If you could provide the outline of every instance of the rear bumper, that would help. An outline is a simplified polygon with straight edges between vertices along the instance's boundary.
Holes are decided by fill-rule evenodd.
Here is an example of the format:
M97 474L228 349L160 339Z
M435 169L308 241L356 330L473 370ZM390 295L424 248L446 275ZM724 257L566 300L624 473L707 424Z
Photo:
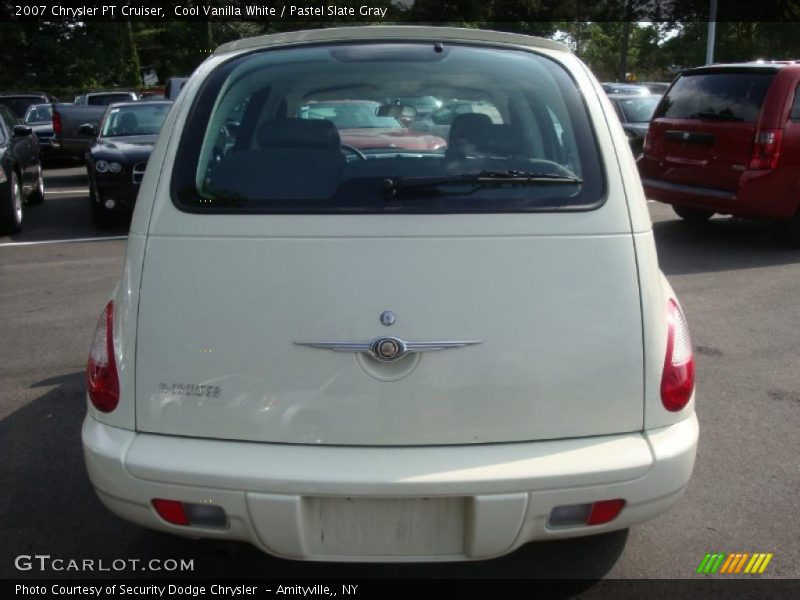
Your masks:
M140 525L180 535L247 541L272 554L292 559L417 561L483 559L503 555L530 541L575 537L630 527L663 513L682 495L693 470L699 425L694 414L673 426L641 433L543 442L466 446L387 448L363 447L321 447L222 441L144 434L106 426L87 415L82 432L87 472L100 498L113 513ZM171 525L160 518L150 504L154 497L221 506L228 514L229 529L221 530ZM585 503L614 498L626 499L626 506L616 519L604 525L549 528L546 521L555 506ZM399 499L420 499L434 511L425 531L406 531L399 524L411 514ZM372 511L368 519L346 508L353 501ZM413 523L422 529L426 519L411 516Z
M680 184L643 175L642 181L647 198L670 204L713 210L718 213L744 217L759 218L791 219L798 211L797 184L789 174L778 169L773 171L743 171L739 177L737 189L733 191L707 187Z

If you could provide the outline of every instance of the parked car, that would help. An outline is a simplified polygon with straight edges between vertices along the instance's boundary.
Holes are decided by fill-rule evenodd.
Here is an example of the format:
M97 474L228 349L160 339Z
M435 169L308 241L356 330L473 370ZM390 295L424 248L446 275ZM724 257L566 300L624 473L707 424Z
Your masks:
M178 96L185 83L188 81L188 77L171 77L167 82L165 90L165 97L166 99L174 101Z
M608 94L645 96L650 94L650 90L646 86L627 83L617 83L605 82L601 84L604 91Z
M650 120L661 97L656 95L642 96L619 94L607 95L612 104L628 137L631 149L635 157L639 157L642 152L643 143L648 131Z
M648 197L671 204L678 216L691 221L706 220L716 213L752 218L765 218L783 221L788 224L790 237L800 245L799 187L800 181L800 95L797 91L800 81L800 63L747 63L704 67L687 70L674 82L655 112L639 166Z
M37 138L30 127L21 123L18 117L4 105L0 105L0 234L16 233L21 230L23 218L23 205L26 201L28 205L40 204L44 199L44 184Z
M476 101L464 100L449 100L443 106L426 117L415 121L410 126L412 130L428 132L446 139L449 137L450 129L454 119L458 116L464 114L486 114L493 124L502 124L502 118L497 107L485 100Z
M8 107L17 118L23 118L29 106L36 104L58 102L58 99L48 94L40 92L10 92L6 93L0 93L0 104Z
M422 96L400 97L395 99L395 102L400 105L409 106L413 106L415 109L418 117L424 117L434 112L443 106L442 100L433 96L428 95L426 96Z
M133 103L113 104L107 109L98 129L88 124L84 126L85 133L96 136L86 156L87 171L89 178L89 200L92 219L95 226L104 227L114 220L114 215L132 212L153 145L172 103L168 101L140 101Z
M92 143L92 137L80 131L89 131L82 126L89 125L97 128L108 106L115 103L134 101L139 100L138 93L131 91L109 91L105 92L93 92L77 96L74 103L69 104L58 103L53 105L53 123L54 135L50 144L61 154L81 159Z
M692 472L699 429L694 409L694 362L687 326L674 293L658 267L651 222L631 152L608 102L597 102L604 92L580 60L558 42L508 33L440 27L378 26L287 32L224 44L197 68L169 115L148 164L134 212L121 281L101 315L87 367L88 411L82 432L87 474L107 508L134 523L185 536L249 541L268 553L295 559L393 561L484 559L503 555L532 540L552 540L624 529L662 514L682 495ZM481 98L499 108L501 124L475 112L455 117L444 153L399 150L363 159L345 147L331 118L297 118L310 97L332 101L403 97L410 88L420 95Z
M397 118L390 116L379 116L378 111L381 106L380 102L365 100L312 101L300 108L297 116L301 119L326 119L332 122L338 130L343 145L352 148L351 152L361 155L371 152L406 150L421 151L432 151L443 150L447 144L443 138L409 129Z
M54 152L51 143L53 135L52 117L53 111L51 104L35 104L28 107L23 119L23 123L31 128L37 139L42 160L46 157L50 157Z

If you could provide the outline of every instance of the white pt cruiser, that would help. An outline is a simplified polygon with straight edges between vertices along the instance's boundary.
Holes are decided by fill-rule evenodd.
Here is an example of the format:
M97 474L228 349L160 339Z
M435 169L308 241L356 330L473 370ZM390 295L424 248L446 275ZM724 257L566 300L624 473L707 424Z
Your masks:
M196 70L172 108L149 161L133 216L122 279L100 318L88 366L88 412L82 433L87 470L98 496L113 513L144 526L185 536L248 541L274 556L314 560L415 561L483 559L507 554L527 542L588 535L629 527L660 515L680 498L691 476L699 434L694 405L694 361L688 330L674 293L659 269L648 210L627 139L604 93L585 65L559 43L525 36L469 29L385 26L293 32L243 40L222 46Z

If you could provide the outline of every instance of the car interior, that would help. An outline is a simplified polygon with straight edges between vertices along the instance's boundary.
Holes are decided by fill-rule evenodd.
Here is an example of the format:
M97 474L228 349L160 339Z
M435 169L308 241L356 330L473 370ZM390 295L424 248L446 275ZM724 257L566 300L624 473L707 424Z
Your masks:
M479 68L464 59L454 63L446 81L430 62L357 61L350 70L333 72L320 60L305 60L301 69L293 60L283 65L273 58L279 51L246 61L222 86L206 129L196 171L197 190L205 197L247 199L323 199L368 180L375 186L388 179L455 176L466 174L509 172L582 179L579 140L584 123L575 123L575 107L566 107L563 93L545 68L530 68L519 86L521 76L496 76L489 65ZM410 118L405 135L433 135L414 127L414 119L430 119L430 114L420 116L412 105L398 105L397 98L430 97L462 100L461 106L473 106L482 112L460 112L439 136L445 141L438 150L404 149L400 141L387 143L387 148L359 148L348 140L348 129L370 126L359 121L359 111L332 111L327 119L324 103L360 103L361 115L371 102L377 118ZM327 54L323 48L303 51Z

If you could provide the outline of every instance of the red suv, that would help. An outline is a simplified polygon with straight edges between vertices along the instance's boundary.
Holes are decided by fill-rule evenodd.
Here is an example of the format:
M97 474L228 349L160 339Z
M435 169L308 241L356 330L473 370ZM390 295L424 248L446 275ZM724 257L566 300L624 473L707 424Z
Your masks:
M800 64L771 62L707 66L688 70L675 80L656 109L644 145L644 153L638 164L647 197L671 204L678 215L687 220L698 221L708 219L715 213L789 221L793 241L800 243L800 100Z

